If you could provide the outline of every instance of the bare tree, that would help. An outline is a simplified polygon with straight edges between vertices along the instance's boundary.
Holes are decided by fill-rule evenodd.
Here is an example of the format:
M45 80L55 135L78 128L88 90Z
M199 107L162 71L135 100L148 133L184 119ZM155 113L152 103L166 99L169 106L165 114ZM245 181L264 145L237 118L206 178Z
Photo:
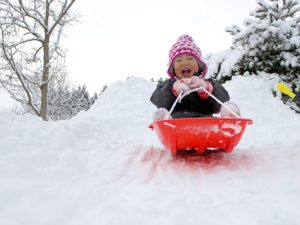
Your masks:
M16 101L26 105L37 115L47 121L48 91L48 86L50 82L60 70L57 66L60 59L64 57L64 52L60 47L60 42L64 28L72 22L76 20L76 16L70 14L70 9L76 0L0 0L0 52L1 56L0 61L0 82Z

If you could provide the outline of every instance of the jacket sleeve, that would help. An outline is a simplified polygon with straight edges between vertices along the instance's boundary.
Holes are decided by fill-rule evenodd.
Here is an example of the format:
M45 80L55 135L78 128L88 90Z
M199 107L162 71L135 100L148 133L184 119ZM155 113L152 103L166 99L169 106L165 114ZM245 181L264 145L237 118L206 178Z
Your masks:
M221 84L219 84L211 79L208 79L209 83L210 81L213 87L213 91L212 94L218 99L222 102L226 102L230 100L230 97L228 93L225 89ZM214 106L213 109L213 114L214 112L216 114L220 112L221 106L217 101L210 97L207 100L212 102Z
M158 84L150 99L151 102L158 108L165 108L168 110L170 110L172 106L172 105L176 99L176 97L172 92L172 87L175 81L176 80L170 79L168 79L162 83Z

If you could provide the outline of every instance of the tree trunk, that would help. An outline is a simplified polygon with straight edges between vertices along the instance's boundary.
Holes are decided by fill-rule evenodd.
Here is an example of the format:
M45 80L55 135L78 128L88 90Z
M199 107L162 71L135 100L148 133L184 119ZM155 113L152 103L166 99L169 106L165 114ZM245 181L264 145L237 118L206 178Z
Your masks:
M48 96L48 91L49 67L49 38L47 38L44 43L43 49L44 51L43 73L42 79L41 92L41 104L40 115L46 122L47 118L47 114Z

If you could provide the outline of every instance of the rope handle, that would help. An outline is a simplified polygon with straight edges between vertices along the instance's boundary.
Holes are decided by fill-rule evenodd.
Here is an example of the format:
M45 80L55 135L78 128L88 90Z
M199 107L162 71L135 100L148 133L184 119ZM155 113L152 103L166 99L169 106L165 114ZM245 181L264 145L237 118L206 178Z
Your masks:
M183 91L181 91L173 104L170 110L165 119L167 120L169 118L175 107L178 102L180 103L184 97L188 95L193 92L201 90L208 94L211 97L217 102L224 107L230 112L237 118L240 118L240 116L234 112L211 93L204 88L202 87L200 87L189 91L184 94L183 95Z

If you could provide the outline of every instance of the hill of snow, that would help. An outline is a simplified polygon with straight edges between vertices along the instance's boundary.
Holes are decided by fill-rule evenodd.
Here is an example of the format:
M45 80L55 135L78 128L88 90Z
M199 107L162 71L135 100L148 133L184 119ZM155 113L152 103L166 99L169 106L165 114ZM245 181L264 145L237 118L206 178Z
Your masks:
M132 78L125 82L116 82L105 91L89 111L80 113L72 120L56 122L46 122L30 115L18 116L6 111L0 111L0 224L11 225L29 224L34 225L54 224L75 225L93 225L104 224L117 225L126 224L137 225L146 224L169 225L196 224L217 225L221 224L240 225L268 224L277 225L299 225L300 217L297 209L300 204L300 182L298 178L300 173L300 117L279 100L273 96L272 92L277 80L263 75L257 77L237 77L224 85L231 95L231 101L239 105L243 117L252 119L255 123L247 128L241 142L231 154L225 154L210 160L189 160L172 157L160 144L154 132L148 129L155 107L150 103L149 98L156 85L141 78Z

